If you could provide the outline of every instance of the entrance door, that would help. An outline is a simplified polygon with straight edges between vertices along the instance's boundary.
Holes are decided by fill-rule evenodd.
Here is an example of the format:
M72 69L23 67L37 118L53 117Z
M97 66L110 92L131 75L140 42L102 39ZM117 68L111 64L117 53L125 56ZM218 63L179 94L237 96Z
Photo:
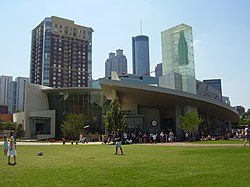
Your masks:
M172 118L168 118L166 119L162 119L161 122L161 130L164 130L165 132L169 132L171 129L174 133L175 131L174 119Z

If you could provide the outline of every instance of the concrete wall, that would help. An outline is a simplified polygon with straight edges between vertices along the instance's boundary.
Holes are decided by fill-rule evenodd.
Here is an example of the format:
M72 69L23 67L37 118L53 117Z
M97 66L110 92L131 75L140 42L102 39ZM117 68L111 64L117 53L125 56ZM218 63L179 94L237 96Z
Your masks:
M44 86L31 83L27 83L25 87L26 94L25 97L25 105L24 112L17 113L13 114L13 121L17 123L18 124L23 124L24 129L26 133L24 138L26 139L30 139L31 137L31 132L32 130L30 124L30 120L29 122L30 117L46 117L51 119L50 123L51 127L50 132L52 132L48 135L39 135L38 134L37 139L46 139L55 137L55 110L49 110L49 105L48 101L47 94L42 91L43 88L50 88Z
M30 112L29 118L30 117L38 117L36 116L49 118L51 119L50 124L50 134L41 135L37 135L37 137L38 141L40 139L47 139L54 138L55 136L55 115L56 111L54 110L49 110L45 111L40 111Z
M150 133L159 132L160 130L160 111L157 109L142 107L141 106L138 110L138 114L140 115L144 115L144 122L143 126L144 124L143 130L148 132ZM152 121L156 121L158 123L155 127L153 126L152 125Z

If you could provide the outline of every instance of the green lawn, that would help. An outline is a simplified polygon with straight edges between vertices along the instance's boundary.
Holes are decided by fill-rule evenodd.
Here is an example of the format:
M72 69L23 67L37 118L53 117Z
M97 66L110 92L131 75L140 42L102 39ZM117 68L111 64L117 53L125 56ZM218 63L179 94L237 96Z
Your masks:
M0 159L0 186L29 186L33 187L46 186L139 186L207 186L249 186L249 182L250 164L249 160L250 156L250 147L188 147L174 147L151 145L127 145L123 146L125 155L114 155L115 149L113 145L45 145L39 146L27 145L17 146L18 157L16 166L7 165L7 158L1 154ZM45 156L36 156L41 150Z
M244 140L237 139L235 140L215 140L201 141L187 142L187 143L202 144L242 144L242 145L244 144Z

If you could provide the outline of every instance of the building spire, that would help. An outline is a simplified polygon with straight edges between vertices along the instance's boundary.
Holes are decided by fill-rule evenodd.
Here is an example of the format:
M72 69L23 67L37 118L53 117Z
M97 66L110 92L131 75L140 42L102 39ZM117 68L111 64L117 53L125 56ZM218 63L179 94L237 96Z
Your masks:
M142 20L140 20L140 26L141 36L142 34Z

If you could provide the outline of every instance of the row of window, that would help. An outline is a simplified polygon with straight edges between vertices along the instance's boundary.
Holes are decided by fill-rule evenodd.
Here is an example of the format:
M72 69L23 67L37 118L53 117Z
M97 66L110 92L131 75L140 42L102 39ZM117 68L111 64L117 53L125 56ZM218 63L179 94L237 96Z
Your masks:
M54 39L54 40L59 42L60 43L63 41L61 40L65 41L78 43L87 45L88 43L88 41L80 39L78 39L70 37L62 36L63 35L52 34L52 39Z

